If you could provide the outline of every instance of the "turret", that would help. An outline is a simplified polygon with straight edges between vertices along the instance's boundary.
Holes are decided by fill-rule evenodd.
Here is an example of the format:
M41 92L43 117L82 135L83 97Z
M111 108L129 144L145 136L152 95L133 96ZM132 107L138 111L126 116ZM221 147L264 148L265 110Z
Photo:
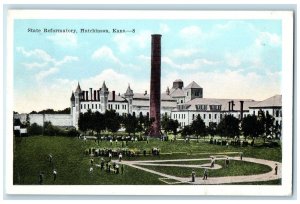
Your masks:
M74 101L74 106L75 106L72 112L73 112L73 126L75 126L78 130L78 123L80 112L80 101L81 89L79 83L79 81L74 95L75 103ZM72 99L72 96L71 97Z
M101 90L100 88L100 94L101 108L101 112L104 113L105 113L106 109L107 111L108 100L108 96L109 92L107 87L106 86L105 81L104 80Z
M73 112L73 107L75 107L75 96L73 90L71 95L70 102L70 113L72 116Z
M133 90L131 89L129 84L128 83L128 87L124 96L125 96L125 98L128 102L128 114L132 114L132 104L134 93L133 95Z

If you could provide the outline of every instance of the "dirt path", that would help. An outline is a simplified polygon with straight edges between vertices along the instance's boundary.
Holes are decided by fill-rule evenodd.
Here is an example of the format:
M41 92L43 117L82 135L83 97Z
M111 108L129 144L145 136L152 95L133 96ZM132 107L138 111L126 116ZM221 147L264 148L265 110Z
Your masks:
M132 167L138 169L151 173L158 175L166 179L171 179L175 180L179 183L200 184L225 184L245 182L251 182L264 181L275 180L281 178L281 167L282 169L281 163L273 161L253 158L243 157L243 161L251 162L266 165L271 167L272 169L270 172L262 174L243 176L238 176L216 177L210 177L206 180L202 180L202 174L200 177L196 175L195 182L191 182L191 177L179 177L162 173L146 168L142 166L167 166L193 168L198 168L217 169L222 168L222 166L215 164L213 168L210 168L210 163L203 164L199 165L183 164L172 164L168 163L168 164L162 162L173 162L171 161L178 162L191 161L210 160L210 158L192 159L186 159L164 160L156 160L134 161L123 161L121 163ZM278 173L279 174L275 175L275 164L279 165L278 166ZM240 160L240 157L228 157L232 160ZM216 158L216 160L224 160L224 158ZM119 161L114 161L117 162Z

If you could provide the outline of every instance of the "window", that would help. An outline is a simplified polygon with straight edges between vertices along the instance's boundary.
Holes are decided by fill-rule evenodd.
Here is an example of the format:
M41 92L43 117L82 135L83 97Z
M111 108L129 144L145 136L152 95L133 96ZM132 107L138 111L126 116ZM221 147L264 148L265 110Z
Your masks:
M215 119L217 119L217 114L215 114Z
M81 110L82 108L82 103L81 105Z
M92 103L92 109L94 109L94 105Z
M211 114L209 114L209 119L211 119Z
M206 118L206 114L204 114L203 116L204 120Z
M276 117L279 117L279 110L276 110Z
M84 104L84 109L86 109L86 104Z
M192 118L194 121L194 114L192 114Z
M89 104L87 104L87 108L89 109Z
M95 104L95 108L97 109L97 104Z
M183 103L183 100L181 100L181 103Z
M255 115L255 111L253 111L253 115Z

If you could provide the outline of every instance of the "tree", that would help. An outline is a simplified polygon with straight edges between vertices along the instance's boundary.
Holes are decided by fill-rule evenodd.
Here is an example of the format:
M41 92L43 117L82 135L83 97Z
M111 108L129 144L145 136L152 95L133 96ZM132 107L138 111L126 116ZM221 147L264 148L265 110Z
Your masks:
M177 132L177 130L179 126L179 122L176 120L170 119L169 124L169 130L172 131L175 137L174 139L176 140Z
M107 130L112 131L110 132L115 133L120 129L121 125L120 126L121 119L117 114L115 110L107 110L105 113L105 123Z
M135 116L135 115L128 114L125 118L124 121L125 131L130 135L132 132L135 136L135 134L138 129L138 121L136 117Z
M217 123L214 122L210 122L208 127L207 128L207 133L211 135L211 136L215 136L217 132Z
M196 135L197 139L197 143L198 142L199 136L204 136L206 133L206 127L204 122L200 116L199 114L193 122L192 121L191 127L192 133Z
M184 127L181 132L181 135L184 137L186 137L192 134L192 130L190 126L184 126Z
M78 123L78 127L80 131L85 132L86 132L88 128L87 123L87 119L85 114L81 113L80 112Z
M101 134L101 131L105 130L106 126L105 125L105 116L97 111L94 113L93 114L92 124L93 130L97 132L97 135Z
M28 135L42 135L43 133L43 127L37 124L38 123L35 123L31 124L28 128Z
M259 122L257 116L253 115L247 115L247 116L243 118L241 125L242 130L244 137L245 135L245 141L248 136L249 136L253 138L253 140L259 136L261 127L260 120Z
M169 130L169 123L170 119L167 115L163 115L162 119L161 120L161 124L162 130L163 128L166 133L166 135Z
M217 132L222 136L232 137L239 136L239 131L240 133L239 126L239 119L236 118L232 115L226 115L220 122L217 127Z

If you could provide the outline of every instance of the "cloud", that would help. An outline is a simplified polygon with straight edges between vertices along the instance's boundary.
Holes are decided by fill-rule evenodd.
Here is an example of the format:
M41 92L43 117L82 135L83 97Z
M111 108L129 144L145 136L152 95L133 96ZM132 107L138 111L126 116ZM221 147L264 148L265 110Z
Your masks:
M62 47L76 47L78 44L77 36L73 33L56 33L56 34L48 36L47 35L47 39L53 42L53 43Z
M189 57L194 55L200 52L200 50L195 48L191 48L187 49L175 49L171 51L170 56L178 58L176 57Z
M38 68L42 68L48 65L48 62L40 63L34 62L32 63L22 63L22 66L23 64L26 68L31 69Z
M255 45L258 46L272 46L276 47L281 45L281 37L278 35L274 33L264 32L260 32L256 40L255 41Z
M55 60L54 63L55 66L60 66L66 63L72 62L75 61L79 61L79 58L74 56L65 56L62 60L58 61Z
M167 57L162 57L162 63L163 63L170 66L170 67L183 70L191 70L200 69L204 67L205 66L214 66L218 64L220 63L216 61L211 61L203 58L199 58L195 59L190 63L186 63L178 64L174 62L171 58Z
M131 50L135 48L140 48L144 49L145 47L149 46L149 40L150 42L152 32L145 30L144 30L137 33L134 35L127 34L123 33L122 34L118 34L114 37L113 38L113 42L115 42L121 52L126 52Z
M101 47L95 51L94 51L92 55L92 59L107 59L111 60L116 63L120 63L120 60L114 55L112 50L110 50L112 49L106 46L103 46Z
M170 27L166 24L161 24L160 23L159 28L160 26L159 33L164 34L168 33L170 31Z
M51 57L46 51L39 49L30 50L28 51L24 49L26 48L21 47L17 47L16 50L24 55L24 56L29 58L30 57L34 57L40 59L45 62L53 62L54 60L55 59Z
M41 71L35 75L36 80L39 81L43 80L44 78L50 75L57 73L59 70L57 67L54 67L50 68L51 69Z
M198 26L196 26L192 25L194 26L183 27L185 28L181 29L179 33L181 37L188 39L199 38L204 34L200 27Z
M15 49L32 62L26 62L20 63L24 66L29 69L38 68L40 69L34 70L39 72L35 74L35 76L36 80L39 81L43 80L45 78L50 75L57 73L64 64L76 61L79 61L79 58L75 56L64 56L62 60L57 60L57 59L53 57L45 51L41 49L27 50L22 47L18 47Z
M241 65L241 57L239 55L230 53L225 53L225 60L228 66L229 65L231 67L237 68L238 67Z

